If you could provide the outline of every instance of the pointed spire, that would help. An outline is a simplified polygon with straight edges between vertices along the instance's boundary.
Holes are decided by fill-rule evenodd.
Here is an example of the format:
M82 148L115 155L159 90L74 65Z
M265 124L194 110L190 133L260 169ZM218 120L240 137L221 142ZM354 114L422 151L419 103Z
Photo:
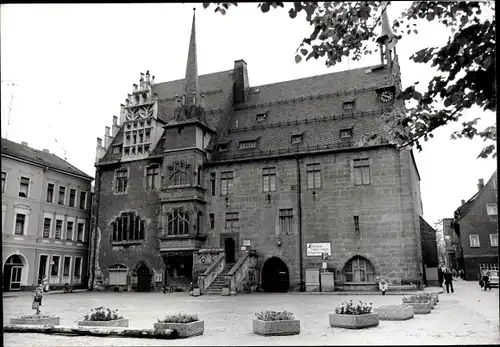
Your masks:
M185 80L185 87L184 91L185 95L185 101L184 105L188 107L194 105L198 105L201 99L200 94L198 75L197 64L196 36L195 21L195 8L193 8L193 14L192 27L190 41L189 46Z
M382 6L381 27L382 27L380 36L376 39L379 44L387 43L386 42L391 40L394 36L394 34L392 31L387 12L387 9L389 2L385 1Z

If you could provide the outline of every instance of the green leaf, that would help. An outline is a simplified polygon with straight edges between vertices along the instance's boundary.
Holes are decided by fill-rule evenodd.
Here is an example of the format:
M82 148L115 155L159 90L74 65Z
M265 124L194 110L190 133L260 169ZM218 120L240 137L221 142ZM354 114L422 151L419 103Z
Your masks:
M308 50L304 48L300 50L301 54L304 55L304 56L308 54Z
M291 17L292 19L296 17L297 15L296 11L294 9L290 9L289 12L290 19Z
M301 56L297 54L295 57L295 62L297 63L301 63L299 62L303 59L302 58Z

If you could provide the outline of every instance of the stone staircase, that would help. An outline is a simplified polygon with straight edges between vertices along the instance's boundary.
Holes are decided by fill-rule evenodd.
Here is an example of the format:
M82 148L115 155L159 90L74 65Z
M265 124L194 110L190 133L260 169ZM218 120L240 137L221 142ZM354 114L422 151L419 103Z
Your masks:
M222 289L226 281L225 277L227 274L235 264L236 263L226 263L224 268L223 270L218 276L211 284L204 293L205 294L216 294L221 295L222 293Z

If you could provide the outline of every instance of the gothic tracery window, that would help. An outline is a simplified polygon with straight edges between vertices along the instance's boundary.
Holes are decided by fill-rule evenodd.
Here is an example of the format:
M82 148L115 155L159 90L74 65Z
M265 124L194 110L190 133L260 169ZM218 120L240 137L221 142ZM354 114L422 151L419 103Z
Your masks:
M189 172L190 165L186 164L182 161L178 161L173 163L174 164L169 167L169 186L171 186L186 185L190 183L189 180L190 176L188 170Z
M177 208L172 210L172 212L167 214L167 223L168 225L167 230L167 235L185 235L189 234L189 213L184 211L182 208Z
M126 241L145 240L145 220L141 218L131 211L132 212L123 212L112 224L112 241Z

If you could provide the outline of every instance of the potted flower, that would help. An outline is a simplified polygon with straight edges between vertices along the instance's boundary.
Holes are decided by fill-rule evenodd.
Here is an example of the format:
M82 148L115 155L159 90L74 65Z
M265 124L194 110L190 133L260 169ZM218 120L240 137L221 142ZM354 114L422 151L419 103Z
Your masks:
M331 327L335 327L353 329L359 329L377 326L379 325L379 314L373 312L372 303L368 304L361 301L357 304L354 304L352 299L348 302L342 302L341 305L335 308L335 313L329 315L329 322Z
M419 296L428 299L432 304L432 309L437 303L437 295L433 293L421 293L417 295Z
M286 311L278 311L266 310L255 314L255 318L253 320L253 331L255 334L267 336L275 336L294 335L300 333L300 320L295 319L293 313Z
M124 319L122 315L118 315L117 310L112 310L101 306L94 309L91 309L90 313L84 316L84 321L78 321L78 326L86 326L109 327L128 327L129 323L129 319Z
M410 319L414 317L414 310L413 306L405 304L398 305L385 305L375 308L374 312L378 313L380 320L405 320Z
M407 297L403 297L402 300L403 303L406 304L413 306L415 315L416 314L425 314L430 313L432 309L432 305L431 301L427 298L421 296L415 295L413 296Z
M196 314L177 313L177 314L168 315L154 324L155 334L158 334L158 332L163 330L170 329L176 331L177 336L181 338L185 338L193 336L202 335L204 331L204 320L200 320Z

